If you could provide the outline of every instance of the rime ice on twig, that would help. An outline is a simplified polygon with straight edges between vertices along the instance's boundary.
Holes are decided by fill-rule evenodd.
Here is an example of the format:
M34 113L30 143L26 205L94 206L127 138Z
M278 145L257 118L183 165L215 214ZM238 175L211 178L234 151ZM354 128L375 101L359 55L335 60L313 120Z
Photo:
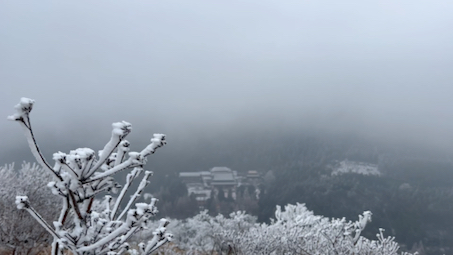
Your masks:
M8 117L7 119L19 122L24 130L26 138L32 153L35 158L40 165L44 168L53 171L51 167L47 162L41 153L33 133L30 121L29 115L33 107L35 100L23 97L20 101L15 107L16 113ZM58 174L54 172L57 177L61 179L61 178Z
M54 167L50 167L42 155L36 142L30 122L30 113L34 103L33 99L22 98L16 108L16 114L9 116L8 119L18 121L24 128L29 145L37 161L56 176L56 180L47 184L54 194L60 196L63 204L59 219L54 222L52 227L35 211L26 196L17 196L16 203L18 208L27 210L54 238L52 246L52 254L62 254L65 250L69 250L74 254L117 254L122 253L129 249L127 241L132 235L143 228L148 219L157 213L156 199L152 199L150 203L135 203L136 208L132 208L133 203L140 195L149 182L148 178L152 175L151 171L143 171L143 167L146 163L146 157L153 153L159 148L166 144L165 135L161 134L154 134L150 144L140 152L129 152L129 142L123 139L131 132L131 124L125 121L114 123L111 137L109 141L100 152L97 160L94 151L88 148L79 148L68 153L58 152L53 155ZM96 211L93 205L96 195L104 191L115 192L120 187L111 176L118 172L131 168L131 172L127 177L126 184L111 210L110 203L115 200L109 195L105 196L104 210ZM141 254L149 254L171 239L171 235L166 233L165 226L169 223L163 223L155 232L154 238L141 250ZM116 218L116 214L125 195L132 183L142 172L145 172L137 190L127 203L120 215ZM121 220L125 214L127 219ZM129 156L126 160L125 154Z

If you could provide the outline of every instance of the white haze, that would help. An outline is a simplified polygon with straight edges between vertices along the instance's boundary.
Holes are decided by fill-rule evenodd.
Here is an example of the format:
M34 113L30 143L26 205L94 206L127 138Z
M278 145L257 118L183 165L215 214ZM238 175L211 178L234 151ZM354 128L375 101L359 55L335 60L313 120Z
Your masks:
M6 116L14 112L13 107L23 95L37 100L33 114L34 126L42 139L49 137L57 144L93 139L108 140L111 122L128 120L138 133L164 132L179 138L186 136L200 137L208 132L214 139L226 130L283 132L306 128L355 133L372 139L418 143L445 149L453 149L453 26L453 1L333 1L175 1L0 1L0 114L4 119L0 125L1 138L0 153L26 145L17 124L6 121Z

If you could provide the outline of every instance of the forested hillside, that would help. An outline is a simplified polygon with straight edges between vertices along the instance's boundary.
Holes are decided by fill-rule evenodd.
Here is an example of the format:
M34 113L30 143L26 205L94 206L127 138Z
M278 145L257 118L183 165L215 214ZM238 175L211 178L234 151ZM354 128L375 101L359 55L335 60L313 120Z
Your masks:
M453 246L453 167L446 153L398 146L378 145L353 137L332 136L317 134L302 134L290 136L275 135L263 140L256 136L245 136L240 142L228 140L219 141L219 150L204 154L204 158L198 159L187 164L185 170L190 169L191 164L199 161L201 165L209 163L216 166L216 159L238 171L256 169L268 177L271 171L272 178L264 178L260 200L242 196L243 190L236 201L210 201L209 208L214 216L218 212L226 213L238 209L245 210L257 216L259 221L266 222L272 217L276 204L303 203L316 214L328 217L344 217L351 219L364 210L373 211L373 220L363 234L369 238L373 238L379 227L386 229L388 234L395 236L397 241L408 250L422 246L427 254L449 253ZM167 171L165 181L165 190L155 191L163 200L162 216L173 211L176 206L181 214L168 216L182 218L194 215L197 211L189 197L184 196L183 184L178 182L175 174ZM331 175L334 165L340 160L346 159L376 164L382 176L368 176L356 174ZM201 170L194 166L193 170Z

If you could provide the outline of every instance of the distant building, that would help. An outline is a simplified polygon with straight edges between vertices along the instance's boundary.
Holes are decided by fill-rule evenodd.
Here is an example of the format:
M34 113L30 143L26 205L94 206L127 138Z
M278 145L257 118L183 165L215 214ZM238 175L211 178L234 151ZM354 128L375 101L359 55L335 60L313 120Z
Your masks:
M192 183L186 185L188 192L188 194L194 196L196 200L200 206L204 204L205 201L211 197L211 190L209 189L207 189L202 185L194 183Z
M224 187L228 188L231 187L236 186L237 175L236 171L232 171L232 170L226 167L215 167L210 170L210 172L212 177L211 182L211 186L214 187Z
M262 184L262 178L258 171L254 170L251 170L247 172L246 180L247 179L249 185L258 186L261 182Z
M189 195L194 196L201 206L205 201L213 196L217 196L222 191L225 198L229 198L236 199L237 188L244 185L249 186L251 185L257 188L261 182L262 178L258 171L252 170L247 172L245 176L238 176L237 170L236 172L227 167L213 167L210 171L190 172L181 172L179 176L182 182L186 185Z
M366 175L372 175L379 176L382 174L379 170L377 165L368 163L351 161L347 160L343 160L343 161L337 163L334 168L331 174L332 176L337 175L345 174L348 173L352 173Z

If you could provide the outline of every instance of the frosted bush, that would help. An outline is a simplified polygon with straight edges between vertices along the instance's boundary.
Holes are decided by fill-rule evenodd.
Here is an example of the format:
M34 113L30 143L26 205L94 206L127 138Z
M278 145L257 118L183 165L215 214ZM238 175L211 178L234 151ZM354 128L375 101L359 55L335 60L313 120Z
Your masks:
M57 217L59 209L54 206L61 201L56 197L50 195L50 191L46 188L46 184L52 179L52 174L35 164L23 163L19 170L14 169L14 164L6 165L0 169L0 247L14 254L35 254L40 252L46 248L46 245L50 244L51 236L35 221L24 211L18 211L13 205L15 200L15 196L20 194L30 196L34 204L36 204L36 210L41 211L47 220Z
M326 217L314 215L304 204L289 205L283 209L278 205L275 213L275 217L270 224L257 224L255 218L242 212L234 213L227 217L220 215L211 218L205 211L191 218L169 227L175 236L174 244L186 254L273 254L334 255L346 254L383 255L397 255L399 247L392 237L385 237L382 228L377 235L377 240L370 240L362 236L361 233L371 219L371 212L367 211L359 216L359 220L354 222L344 219L330 219Z
M143 170L148 156L167 143L164 134L154 134L150 144L140 152L129 152L130 143L125 138L131 131L131 124L125 121L113 123L111 139L97 155L91 148L79 148L68 153L58 152L53 155L54 166L50 166L41 153L34 136L30 121L30 113L34 104L34 99L22 98L16 107L16 113L7 118L17 122L22 126L30 148L37 162L54 176L54 180L47 185L55 196L60 197L62 206L58 219L49 224L32 205L27 196L16 196L16 202L17 208L26 210L53 237L52 248L52 254L62 254L66 249L75 254L122 254L131 248L127 242L133 234L143 229L149 218L157 213L156 203L157 199L151 198L148 203L134 203L147 185L152 172ZM162 219L149 240L139 244L139 251L131 251L140 254L150 254L164 244L171 240L173 235L166 233L167 219ZM103 201L103 207L93 207L94 200L102 193L115 193L121 189L118 196L114 201L110 195L105 195ZM126 170L130 171L122 188L112 177L116 173ZM124 199L127 191L135 179L142 178L136 191L129 199ZM100 211L96 208L105 208Z

